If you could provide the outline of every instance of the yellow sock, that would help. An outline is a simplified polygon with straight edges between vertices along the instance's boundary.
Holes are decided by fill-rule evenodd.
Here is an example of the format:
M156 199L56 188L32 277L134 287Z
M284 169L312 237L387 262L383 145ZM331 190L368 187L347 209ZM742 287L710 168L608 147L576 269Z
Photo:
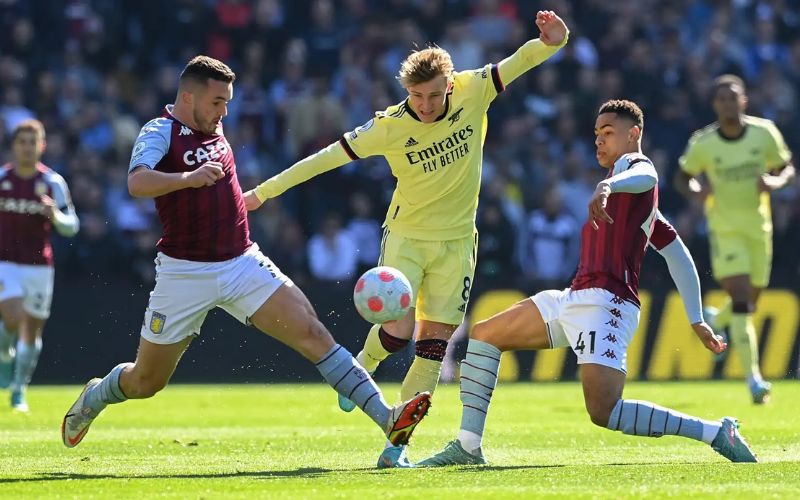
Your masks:
M418 393L427 391L433 393L437 386L442 365L442 361L427 359L417 356L415 356L414 360L406 375L401 388L400 401L406 401L412 398Z
M371 373L375 371L380 363L389 356L390 352L385 349L382 344L379 335L381 325L373 325L369 332L362 350L356 357L357 361L362 365L367 372Z
M732 302L729 296L722 305L718 309L718 310L715 322L718 329L723 329L728 326L731 322L732 316Z
M759 365L758 342L752 317L752 314L732 313L730 323L730 333L734 349L740 361L743 370L748 379L753 378L760 380L761 377Z

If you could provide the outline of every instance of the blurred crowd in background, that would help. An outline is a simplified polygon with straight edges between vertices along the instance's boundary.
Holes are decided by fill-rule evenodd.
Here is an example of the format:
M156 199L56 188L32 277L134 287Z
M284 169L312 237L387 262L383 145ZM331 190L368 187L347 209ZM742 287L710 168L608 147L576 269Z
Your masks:
M683 199L670 185L690 133L714 121L709 92L712 78L728 71L742 76L748 85L749 113L775 120L793 152L800 152L800 113L796 112L800 89L800 2L793 0L551 0L0 0L0 161L9 161L8 133L20 120L37 116L47 127L45 163L67 178L82 225L76 239L57 241L56 254L61 280L96 274L153 283L154 245L161 231L151 199L131 199L125 186L131 147L142 125L175 99L178 74L189 59L200 52L227 62L238 75L224 128L236 155L239 179L245 191L333 141L407 95L395 79L400 63L412 49L433 42L450 51L457 71L500 61L538 33L533 21L537 9L552 9L564 18L571 30L570 43L554 58L511 84L490 107L478 224L480 243L475 288L516 287L527 290L566 285L577 264L579 232L595 185L605 174L594 159L594 121L599 104L610 98L633 98L645 111L644 151L660 170L661 208L691 248L704 278L710 278L705 224L700 203ZM252 237L273 260L300 285L318 281L346 282L377 262L383 216L395 183L383 158L369 158L327 173L270 201L250 216ZM800 208L797 184L772 195L775 232L774 284L796 282L799 262Z

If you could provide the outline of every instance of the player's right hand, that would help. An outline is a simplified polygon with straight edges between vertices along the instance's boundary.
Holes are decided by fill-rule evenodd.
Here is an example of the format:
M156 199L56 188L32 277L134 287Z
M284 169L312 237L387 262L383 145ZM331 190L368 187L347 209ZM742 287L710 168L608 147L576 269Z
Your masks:
M694 331L697 336L707 349L711 351L715 354L719 354L727 349L727 344L721 336L714 333L710 326L704 322L699 322L691 325Z
M195 170L184 174L184 180L187 184L187 187L196 188L214 185L217 181L225 176L222 163L214 161L207 161Z
M607 202L608 198L611 193L611 188L606 182L599 182L589 204L589 217L592 225L595 230L599 229L597 221L599 221L613 224L613 220L606 211Z
M243 194L244 197L245 207L247 211L251 211L255 210L261 206L263 202L257 197L254 190L250 190Z

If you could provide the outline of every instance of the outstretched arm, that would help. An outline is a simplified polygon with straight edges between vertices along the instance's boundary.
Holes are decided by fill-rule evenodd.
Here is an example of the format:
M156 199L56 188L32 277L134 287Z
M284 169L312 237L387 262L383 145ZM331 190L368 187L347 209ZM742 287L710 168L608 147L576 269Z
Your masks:
M727 345L720 336L715 334L703 318L700 282L696 267L688 249L672 227L659 213L651 239L651 244L666 261L671 276L677 288L693 330L705 347L716 354L718 354L726 349Z
M341 143L343 140L332 144L316 153L301 160L282 172L276 175L244 194L245 205L247 210L255 210L267 199L276 197L292 187L302 183L320 174L349 163L351 159Z
M567 43L569 30L563 20L552 11L538 11L535 23L540 31L540 38L528 41L513 54L502 61L497 65L501 83L503 87L516 79L524 73L548 59Z

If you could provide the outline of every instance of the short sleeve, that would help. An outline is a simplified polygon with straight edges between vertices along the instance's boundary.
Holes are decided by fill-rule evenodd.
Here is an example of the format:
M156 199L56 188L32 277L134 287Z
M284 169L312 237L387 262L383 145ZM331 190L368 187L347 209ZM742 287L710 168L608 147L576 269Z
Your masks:
M677 232L665 217L658 210L654 223L654 227L650 239L651 244L658 252L674 241L678 236Z
M355 160L376 155L382 155L386 148L386 120L383 113L377 113L375 118L371 119L362 125L350 132L345 133L339 142L351 160Z
M482 68L457 73L455 77L456 84L460 85L469 93L474 93L486 107L505 89L497 64L488 64Z
M157 118L149 122L143 126L135 142L129 164L128 172L139 166L143 166L153 170L155 167L168 152L171 138L172 121L165 118Z
M792 155L780 131L774 123L770 122L766 127L768 138L768 142L766 150L766 167L768 171L777 169L782 167L791 161Z
M679 164L682 171L689 175L694 176L698 175L704 172L705 168L701 148L696 137L691 137L683 154L679 160Z

